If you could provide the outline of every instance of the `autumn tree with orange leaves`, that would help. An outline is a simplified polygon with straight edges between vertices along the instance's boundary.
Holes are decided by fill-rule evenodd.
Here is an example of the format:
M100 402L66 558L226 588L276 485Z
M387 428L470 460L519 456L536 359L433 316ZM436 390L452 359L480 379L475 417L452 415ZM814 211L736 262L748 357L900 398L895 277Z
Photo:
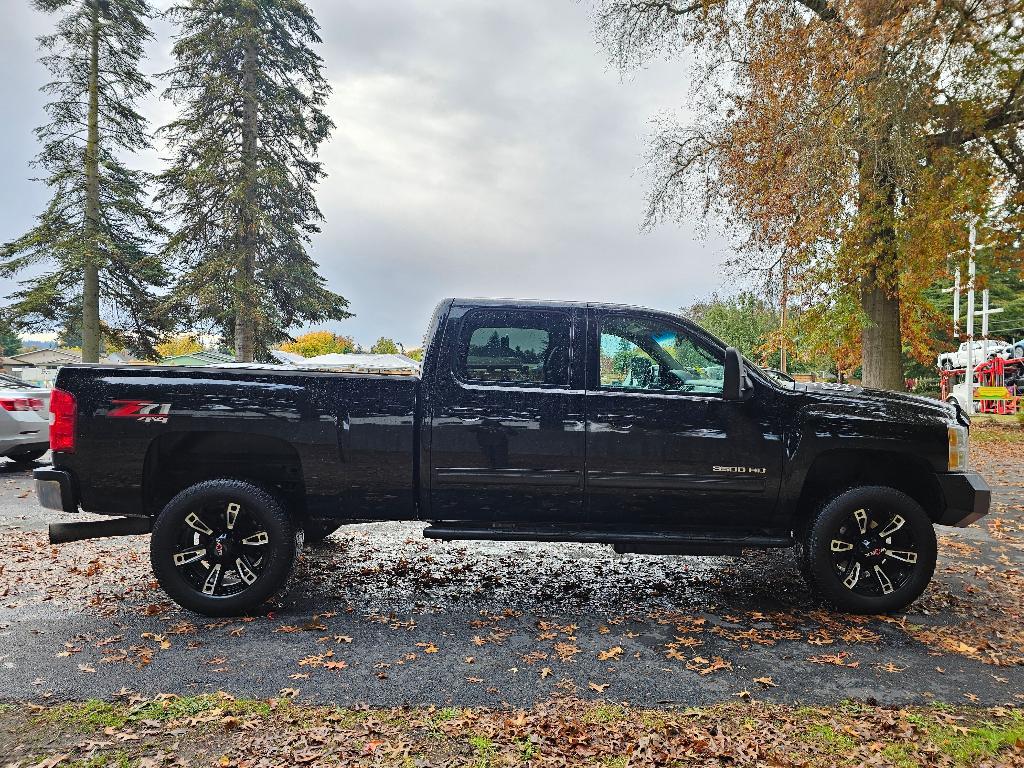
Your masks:
M996 244L996 259L1020 265L1021 186L1024 179L1024 148L1019 130L1024 118L1024 0L603 0L598 17L598 29L620 67L629 70L655 55L686 55L694 76L694 110L686 120L660 119L651 157L655 176L647 221L714 214L721 218L742 244L734 267L744 270L785 267L791 292L828 327L843 331L838 344L860 350L863 379L868 386L902 389L901 351L923 358L930 355L926 330L936 320L921 291L949 273L949 258L964 258L969 221L982 221L982 241Z

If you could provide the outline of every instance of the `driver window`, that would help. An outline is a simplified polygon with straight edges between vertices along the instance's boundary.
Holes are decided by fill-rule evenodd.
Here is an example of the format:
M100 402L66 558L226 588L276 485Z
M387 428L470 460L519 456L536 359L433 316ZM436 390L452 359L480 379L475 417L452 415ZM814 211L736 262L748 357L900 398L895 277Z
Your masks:
M723 391L724 368L721 361L708 350L698 345L684 332L663 322L640 317L613 315L600 319L599 369L601 388L719 394Z

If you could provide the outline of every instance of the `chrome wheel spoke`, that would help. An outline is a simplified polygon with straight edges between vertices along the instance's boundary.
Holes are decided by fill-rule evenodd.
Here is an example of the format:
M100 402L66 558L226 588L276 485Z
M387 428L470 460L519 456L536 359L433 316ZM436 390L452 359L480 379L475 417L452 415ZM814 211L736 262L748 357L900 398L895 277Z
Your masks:
M903 550L885 549L884 551L887 556L900 561L910 564L917 564L917 553L913 551Z
M830 546L832 552L841 552L853 550L853 544L839 539L833 539Z
M878 579L878 582L881 588L882 594L891 594L894 590L891 580L889 578L878 564L876 564L873 569L874 572Z
M861 534L866 534L868 529L868 516L866 510L862 509L854 511L853 515L856 521Z
M242 539L242 544L253 546L260 546L269 543L269 535L264 531L260 531Z
M214 595L219 582L222 566L218 563L212 567L204 583L202 590L204 594L210 595Z
M206 554L207 550L202 547L195 547L173 554L173 560L174 564L179 567L198 561Z
M248 585L250 585L257 580L257 575L249 564L247 558L242 557L238 557L235 562L236 568L240 578Z
M227 505L226 512L226 526L228 530L233 530L236 521L241 508L239 504L232 502Z
M852 567L846 576L843 581L844 585L849 589L853 590L856 586L860 578L861 568L859 561L854 561Z
M902 528L906 521L903 517L898 514L895 514L890 522L880 531L877 534L879 538L886 538Z
M207 525L192 511L185 519L185 523L190 527L202 534L208 536L213 535L213 530Z

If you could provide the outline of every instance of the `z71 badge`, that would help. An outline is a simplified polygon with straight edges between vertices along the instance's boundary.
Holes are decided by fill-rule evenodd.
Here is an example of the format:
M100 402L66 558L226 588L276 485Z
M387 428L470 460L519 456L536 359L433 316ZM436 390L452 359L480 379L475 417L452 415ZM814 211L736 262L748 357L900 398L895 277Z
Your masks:
M147 400L112 400L112 407L107 416L113 418L127 418L142 422L155 423L167 423L172 403L160 403Z

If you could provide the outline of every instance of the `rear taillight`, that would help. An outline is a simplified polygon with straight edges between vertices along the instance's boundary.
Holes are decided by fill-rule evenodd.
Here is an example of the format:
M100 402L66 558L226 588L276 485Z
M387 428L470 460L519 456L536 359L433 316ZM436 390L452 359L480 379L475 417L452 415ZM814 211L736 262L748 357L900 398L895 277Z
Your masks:
M27 411L32 410L29 398L0 398L0 407L8 411Z
M44 401L38 398L33 398L28 398L28 403L31 410L38 411L42 410L44 406Z
M71 393L55 388L52 392L50 402L51 421L50 426L50 447L53 452L75 452L75 433L77 406L75 398Z

